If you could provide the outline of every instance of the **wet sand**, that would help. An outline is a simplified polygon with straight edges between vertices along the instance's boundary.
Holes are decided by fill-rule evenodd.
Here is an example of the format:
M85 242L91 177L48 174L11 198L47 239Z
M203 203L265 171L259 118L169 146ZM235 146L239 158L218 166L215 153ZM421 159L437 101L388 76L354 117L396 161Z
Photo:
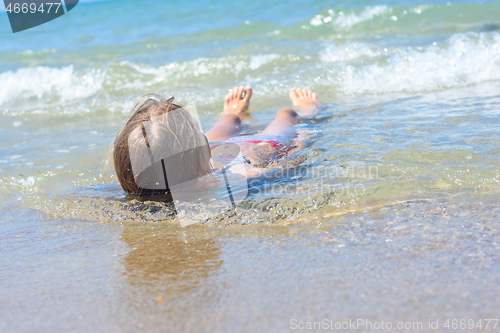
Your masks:
M462 197L448 200L417 200L379 209L361 211L340 216L331 221L305 223L282 226L260 225L241 226L237 225L214 228L198 225L187 228L161 223L95 223L78 220L44 219L41 215L25 210L20 217L15 206L2 208L2 228L7 231L1 235L2 322L0 327L4 332L53 331L188 331L192 332L223 331L284 331L292 329L295 324L330 320L334 323L360 319L374 322L422 322L424 327L438 319L441 333L447 319L492 319L498 316L500 282L499 240L500 228L496 221L500 208L495 196L479 198ZM366 331L367 326L358 326L356 331Z

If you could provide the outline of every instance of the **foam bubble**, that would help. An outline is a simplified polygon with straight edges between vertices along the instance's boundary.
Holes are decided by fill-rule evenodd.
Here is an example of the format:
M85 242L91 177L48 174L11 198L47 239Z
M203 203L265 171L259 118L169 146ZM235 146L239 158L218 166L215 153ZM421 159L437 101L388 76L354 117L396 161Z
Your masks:
M420 15L423 12L433 7L429 5L420 5L409 9L409 12L412 13Z

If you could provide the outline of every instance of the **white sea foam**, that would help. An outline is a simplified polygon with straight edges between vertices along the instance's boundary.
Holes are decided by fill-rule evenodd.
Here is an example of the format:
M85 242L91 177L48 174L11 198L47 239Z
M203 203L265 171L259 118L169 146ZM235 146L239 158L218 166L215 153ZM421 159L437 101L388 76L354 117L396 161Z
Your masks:
M369 6L365 8L360 12L355 12L337 11L329 10L329 16L317 15L313 17L310 21L310 25L315 26L319 26L325 24L333 24L335 27L347 29L352 27L363 22L372 20L376 17L388 13L392 12L392 8L385 5L379 5L373 7Z
M187 61L178 62L174 62L157 67L125 61L120 62L117 66L112 66L106 79L106 85L113 86L113 90L140 89L156 85L167 86L174 89L198 86L207 80L213 83L215 78L224 78L225 81L232 80L243 72L247 73L252 72L277 59L286 62L292 62L297 60L298 56L283 56L276 54L264 54L260 55L251 55L229 56L218 58L200 58ZM122 70L126 70L130 72L129 74L116 74ZM143 75L135 75L138 73Z
M359 67L351 65L338 66L330 71L329 79L332 84L339 85L338 90L347 94L398 92L409 92L430 91L456 87L460 87L487 81L500 80L500 33L475 33L455 34L443 43L433 44L423 49L411 48L401 49L388 59L387 63L377 63Z
M433 8L433 6L427 5L420 5L409 9L409 12L412 13L420 15L423 12L431 8Z
M372 20L374 17L379 16L386 13L392 9L384 5L379 6L371 7L366 7L361 13L357 14L358 13L353 13L346 15L341 16L337 16L333 21L335 25L345 28L348 28L363 22Z
M0 91L0 105L3 105L14 100L35 98L39 99L46 98L52 99L55 98L61 101L68 101L87 97L92 95L98 91L101 87L104 75L101 70L91 70L84 73L76 73L72 65L59 68L54 68L42 66L23 68L16 71L9 71L0 73L0 82L2 82L2 88Z
M456 34L443 42L423 48L386 48L382 45L357 42L325 45L317 54L317 58L307 55L301 56L293 54L286 55L273 53L256 55L233 55L217 58L201 58L155 66L125 61L110 64L104 69L89 69L76 72L72 66L57 68L38 66L0 73L1 88L0 93L0 106L9 110L20 101L28 103L38 100L34 105L42 112L69 113L90 112L96 108L122 112L140 95L152 91L175 96L179 102L200 105L215 104L223 100L225 94L233 85L252 84L256 95L268 96L285 95L290 87L299 86L318 89L318 85L333 87L341 93L348 94L431 91L464 86L492 80L500 80L500 34L496 32ZM73 103L69 109L64 102L86 99L86 103ZM86 98L96 94L95 98Z
M265 55L252 55L248 67L252 70L258 69L260 67L280 57L278 54L269 54Z
M324 62L350 61L355 60L366 58L371 58L380 56L384 52L381 48L374 45L364 43L353 42L340 45L328 44L320 53L320 60Z

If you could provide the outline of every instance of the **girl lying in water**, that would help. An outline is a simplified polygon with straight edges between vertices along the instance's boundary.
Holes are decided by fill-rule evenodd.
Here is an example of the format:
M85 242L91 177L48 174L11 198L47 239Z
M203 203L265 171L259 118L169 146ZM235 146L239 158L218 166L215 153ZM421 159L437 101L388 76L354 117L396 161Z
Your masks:
M198 124L192 114L179 105L173 103L173 97L167 100L157 95L150 94L143 97L136 105L115 140L113 154L114 167L119 181L125 192L136 196L166 194L175 185L188 183L193 180L197 180L194 185L199 187L199 180L205 177L209 181L215 181L221 170L251 178L256 178L271 174L268 168L257 167L271 161L284 158L293 153L295 147L293 143L294 135L293 126L299 122L303 117L312 115L317 111L319 104L316 94L309 90L291 89L289 94L294 108L283 108L278 111L274 120L262 131L250 136L237 136L240 130L241 118L247 114L252 92L252 87L236 87L227 94L221 119L204 134L200 132Z

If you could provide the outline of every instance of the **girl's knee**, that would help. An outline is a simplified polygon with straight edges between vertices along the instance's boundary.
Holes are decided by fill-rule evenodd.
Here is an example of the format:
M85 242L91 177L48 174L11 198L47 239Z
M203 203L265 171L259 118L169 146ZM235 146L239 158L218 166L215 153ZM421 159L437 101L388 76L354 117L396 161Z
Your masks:
M279 110L278 111L276 117L279 118L295 118L299 115L292 109L290 108L283 108Z
M225 114L222 118L223 121L226 122L230 122L237 123L237 124L241 123L240 117L238 115L229 113L231 114Z

